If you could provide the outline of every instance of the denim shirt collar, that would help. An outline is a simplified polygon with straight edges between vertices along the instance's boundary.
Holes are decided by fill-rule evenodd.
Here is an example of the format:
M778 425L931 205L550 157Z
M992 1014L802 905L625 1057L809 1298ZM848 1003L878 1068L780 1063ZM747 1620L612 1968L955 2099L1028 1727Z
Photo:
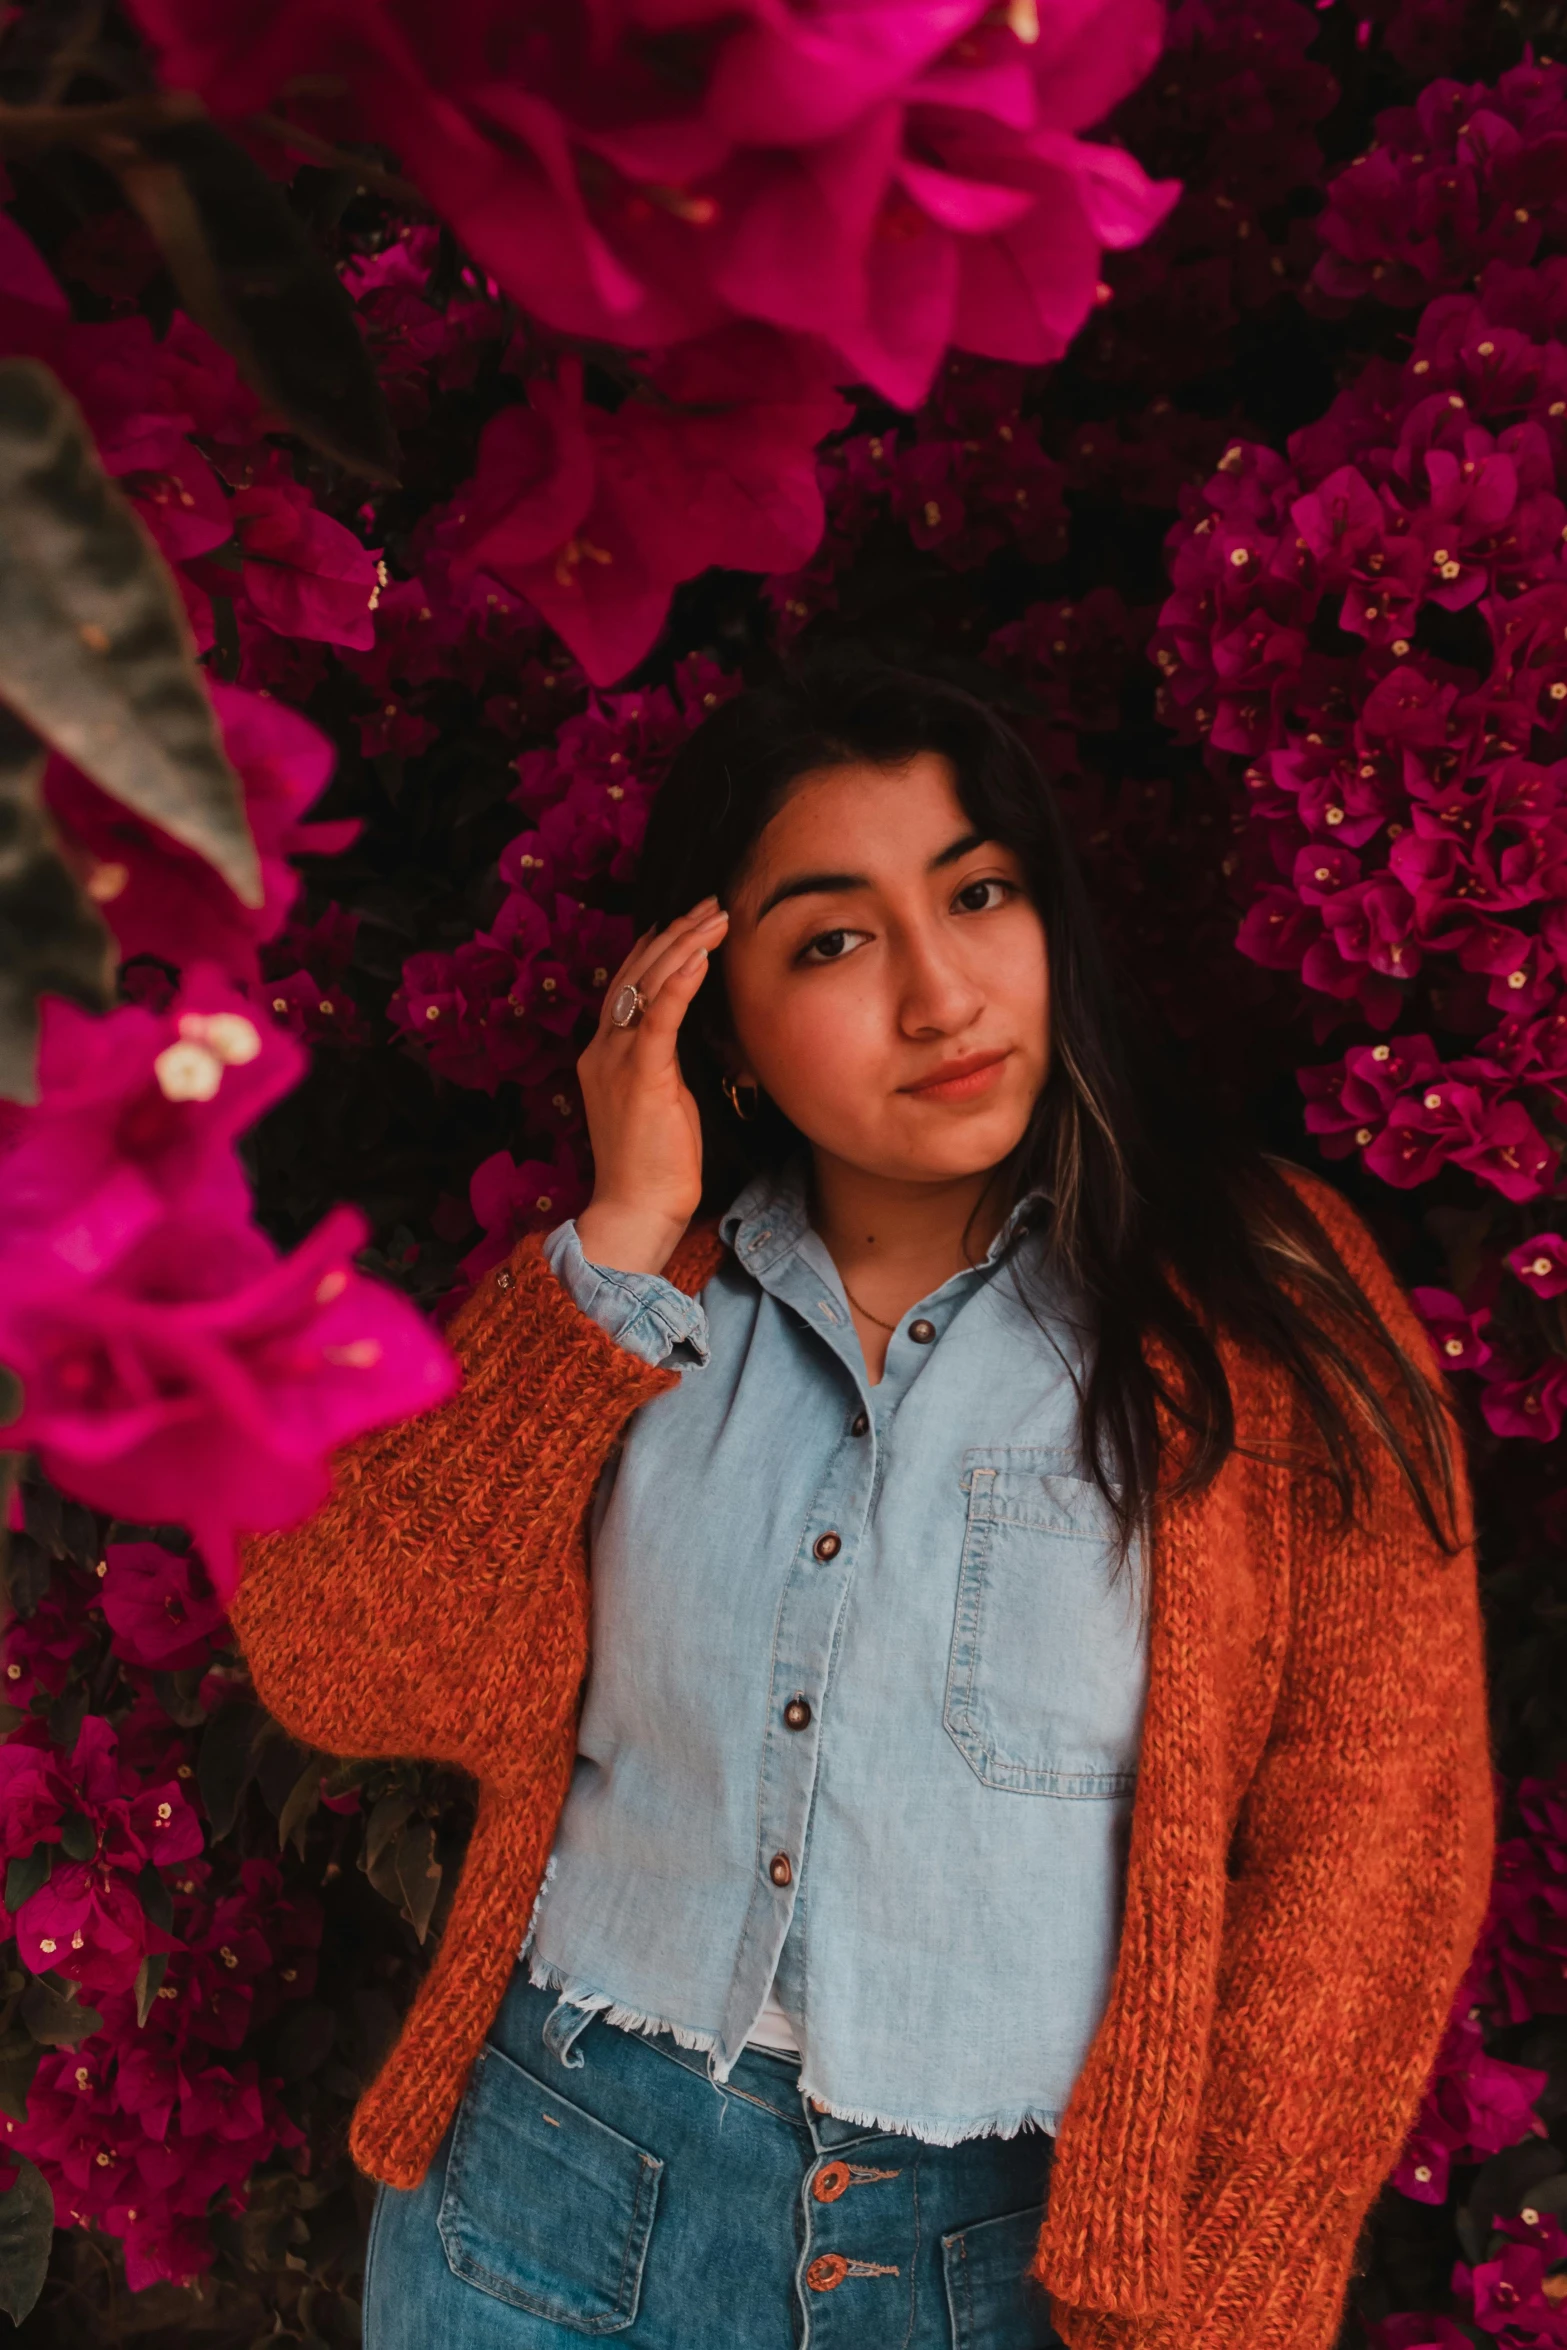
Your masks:
M762 1173L745 1186L719 1220L720 1235L747 1272L760 1282L798 1248L811 1231L804 1162L796 1157L780 1171ZM983 1256L969 1271L985 1273L1000 1261L1025 1213L1045 1195L1038 1188L1025 1194L1010 1211Z

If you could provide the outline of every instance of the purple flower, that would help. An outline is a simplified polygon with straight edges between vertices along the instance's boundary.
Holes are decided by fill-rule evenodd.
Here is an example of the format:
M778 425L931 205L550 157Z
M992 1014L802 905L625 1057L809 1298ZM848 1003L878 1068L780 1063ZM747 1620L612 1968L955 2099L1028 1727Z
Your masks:
M352 1270L350 1258L366 1232L358 1212L339 1208L289 1257L281 1260L261 1234L207 1213L187 1213L153 1227L97 1278L65 1287L17 1278L0 1306L0 1354L22 1377L25 1401L10 1438L36 1450L48 1475L93 1505L145 1523L179 1519L191 1526L221 1596L234 1588L237 1533L294 1522L316 1508L329 1490L327 1456L352 1433L433 1406L454 1390L456 1368L431 1328L400 1295Z
M153 1542L109 1544L100 1594L117 1653L127 1662L153 1670L171 1671L204 1663L224 1625L224 1609L194 1554L176 1554Z
M94 1017L55 997L42 1006L38 1104L18 1115L9 1146L0 1155L0 1258L16 1305L71 1277L90 1279L173 1212L191 1210L234 1220L248 1215L249 1192L233 1156L233 1140L302 1075L303 1058L296 1047L213 970L197 967L168 1011L157 1015L132 1006Z
M1545 1232L1523 1242L1508 1252L1505 1261L1518 1278L1539 1297L1550 1298L1567 1291L1567 1242L1557 1233Z
M484 1229L484 1238L461 1261L461 1271L473 1283L492 1266L503 1261L526 1232L547 1230L576 1214L585 1203L587 1191L568 1151L562 1149L553 1163L529 1160L518 1166L507 1151L498 1152L480 1164L471 1179L470 1198L474 1217Z
M1438 1288L1416 1287L1410 1294L1436 1349L1442 1368L1447 1371L1474 1370L1490 1359L1491 1350L1483 1335L1489 1316L1483 1308L1470 1313L1453 1293Z

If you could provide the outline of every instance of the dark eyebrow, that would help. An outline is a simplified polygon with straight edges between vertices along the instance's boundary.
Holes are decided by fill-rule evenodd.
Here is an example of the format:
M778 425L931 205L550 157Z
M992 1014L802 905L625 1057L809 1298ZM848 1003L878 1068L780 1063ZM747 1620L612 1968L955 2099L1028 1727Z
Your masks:
M839 894L871 886L868 877L859 874L835 872L815 872L796 876L779 884L765 899L756 918L758 924L778 905L790 899L815 894ZM956 862L982 844L987 836L971 830L956 839L929 861L927 871L936 872Z

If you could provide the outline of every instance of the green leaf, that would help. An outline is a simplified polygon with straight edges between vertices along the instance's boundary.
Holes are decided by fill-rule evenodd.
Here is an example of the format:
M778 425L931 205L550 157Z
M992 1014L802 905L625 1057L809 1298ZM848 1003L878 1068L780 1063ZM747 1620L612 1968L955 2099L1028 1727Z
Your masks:
M162 1951L144 1956L138 1971L135 1982L138 2026L144 2026L150 2013L159 1988L167 1972L169 1953Z
M141 133L133 157L110 157L128 199L157 241L187 309L231 354L255 392L310 444L351 470L376 482L395 485L400 454L390 413L347 291L279 187L244 149L204 117Z
M172 1896L155 1862L147 1862L139 1873L136 1882L136 1891L144 1912L151 1922L161 1930L167 1931L172 1927L173 1915Z
M37 1098L34 1075L38 998L46 993L63 995L94 1009L108 1005L115 952L109 931L66 866L39 791L47 754L35 734L8 711L0 708L0 1095L27 1102ZM13 1419L21 1403L17 1382L7 1374L0 1400L0 1420ZM0 543L0 603L12 552ZM0 645L0 693L8 665L7 649Z
M72 2047L102 2028L102 2016L75 1996L74 1987L42 1975L31 1982L20 2000L19 2015L31 2035L45 2046Z
M28 2093L44 2051L42 2045L28 2036L8 2034L0 2047L0 2112L18 2122L26 2119Z
M202 1668L187 1668L178 1672L156 1671L152 1674L153 1687L159 1703L172 1722L183 1728L198 1728L208 1719L207 1711L198 1694L204 1673Z
M320 1757L313 1755L297 1778L284 1803L278 1818L278 1838L280 1851L292 1840L303 1857L306 1825L320 1802L322 1767Z
M362 1865L376 1887L387 1899L399 1899L393 1879L384 1884L379 1881L378 1874L392 1839L400 1832L415 1808L415 1798L404 1791L395 1789L379 1799L372 1809L366 1824Z
M13 1913L46 1883L51 1871L54 1848L50 1843L39 1841L28 1855L13 1859L7 1868L5 1880L5 1907Z
M425 1938L441 1882L442 1868L435 1856L435 1831L432 1822L422 1819L415 1822L393 1843L383 1861L383 1869L390 1863L403 1912L421 1944Z
M88 1819L78 1812L63 1815L59 1843L68 1857L79 1862L91 1861L97 1850L96 1832Z
M18 2171L12 2186L0 2197L0 2307L18 2326L35 2305L45 2281L53 2238L54 2210L52 2193L38 2168L24 2157L17 2156Z
M261 1707L247 1702L228 1701L213 1713L202 1736L196 1764L197 1783L213 1841L228 1836L235 1825L242 1796L252 1772L254 1737L264 1718Z
M260 905L263 892L258 855L247 824L242 786L227 759L172 576L129 504L104 472L81 415L53 374L31 359L0 362L0 700L115 798L210 861L246 905Z

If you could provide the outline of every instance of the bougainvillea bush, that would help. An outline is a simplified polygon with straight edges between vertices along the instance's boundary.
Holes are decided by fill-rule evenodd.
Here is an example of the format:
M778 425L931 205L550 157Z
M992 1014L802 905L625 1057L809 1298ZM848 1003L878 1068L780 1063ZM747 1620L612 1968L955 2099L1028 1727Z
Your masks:
M1351 1192L1412 1287L1472 1435L1492 1657L1501 1845L1494 1901L1414 2132L1363 2242L1344 2340L1388 2350L1567 2345L1567 1166L1567 88L1554 13L1461 0L876 0L860 7L136 0L126 13L33 4L0 34L0 937L0 1403L13 1468L0 1750L0 2303L33 2343L353 2344L368 2189L346 2159L346 2124L439 1937L471 1814L460 1777L302 1750L256 1704L224 1619L244 1534L314 1508L336 1444L450 1391L444 1319L520 1234L570 1214L592 1178L573 1066L629 937L628 890L651 794L687 730L792 644L852 633L993 699L1026 733L1066 807L1130 996L1194 1091Z

